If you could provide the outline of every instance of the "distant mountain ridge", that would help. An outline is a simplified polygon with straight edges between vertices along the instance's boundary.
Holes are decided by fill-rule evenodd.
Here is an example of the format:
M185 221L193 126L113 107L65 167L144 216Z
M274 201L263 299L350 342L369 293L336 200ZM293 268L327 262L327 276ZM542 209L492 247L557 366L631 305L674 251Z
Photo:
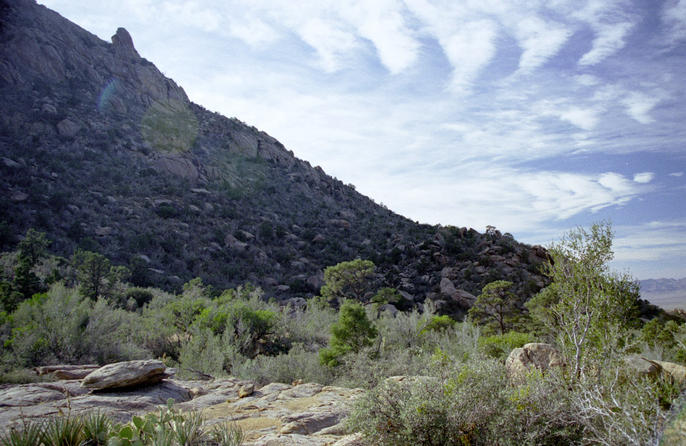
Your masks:
M656 305L668 310L679 308L686 310L686 278L677 279L669 278L661 279L648 279L639 281L641 293L641 297Z
M1 249L10 249L30 226L48 233L53 250L67 257L78 247L102 253L132 270L134 283L174 289L195 276L217 287L229 287L250 281L280 299L317 294L322 283L324 267L359 257L376 262L378 285L398 288L405 300L400 306L410 307L431 299L444 313L463 314L484 285L499 278L512 281L522 302L546 284L539 267L548 256L544 248L525 245L494 229L483 233L467 228L422 225L397 215L288 151L276 139L236 119L226 118L189 101L183 89L138 54L129 33L120 27L109 44L32 0L0 0L0 223L7 229L0 239Z
M686 292L686 278L677 279L669 278L664 278L660 279L648 279L639 281L641 289L641 291L648 292L663 292L682 291Z

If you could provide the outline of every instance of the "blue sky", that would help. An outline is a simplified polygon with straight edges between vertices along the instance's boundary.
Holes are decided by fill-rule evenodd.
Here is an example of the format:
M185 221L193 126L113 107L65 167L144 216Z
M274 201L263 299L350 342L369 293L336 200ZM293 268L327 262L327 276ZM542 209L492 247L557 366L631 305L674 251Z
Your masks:
M686 0L590 0L586 1L428 0L307 1L239 0L221 1L141 0L97 1L45 0L41 2L107 41L119 25L128 28L139 53L180 84L194 101L216 112L236 117L271 134L301 157L397 212L420 222L473 227L481 232L490 224L528 243L549 244L571 228L609 218L616 229L614 268L631 272L637 279L686 276Z

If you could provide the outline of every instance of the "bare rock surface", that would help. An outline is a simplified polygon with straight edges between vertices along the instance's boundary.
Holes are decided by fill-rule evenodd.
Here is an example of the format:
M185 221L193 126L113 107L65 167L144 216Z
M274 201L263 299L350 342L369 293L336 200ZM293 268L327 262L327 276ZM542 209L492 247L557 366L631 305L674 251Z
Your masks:
M38 375L52 374L56 378L62 380L68 380L81 379L100 367L98 364L87 364L85 365L60 365L36 367L35 370Z
M65 414L84 415L95 410L105 413L117 422L128 422L132 416L154 411L171 399L175 401L174 407L183 411L196 410L202 412L208 425L223 423L236 423L246 434L246 446L288 445L319 446L360 446L360 435L347 433L343 422L355 398L364 393L362 389L350 389L310 383L293 385L274 383L258 388L254 382L230 377L208 381L185 381L166 378L155 384L111 390L107 392L90 392L77 380L72 380L0 387L0 431L28 420L37 420Z
M134 361L128 361L109 364L95 370L84 377L81 385L86 388L93 390L99 390L123 388L139 385L152 384L159 382L165 377L164 373L166 368L164 364L158 360L138 360Z
M542 343L527 343L523 347L513 349L506 361L506 367L508 375L512 381L522 381L530 371L534 368L542 372L546 372L553 367L560 367L564 366L564 361L558 350L550 344Z

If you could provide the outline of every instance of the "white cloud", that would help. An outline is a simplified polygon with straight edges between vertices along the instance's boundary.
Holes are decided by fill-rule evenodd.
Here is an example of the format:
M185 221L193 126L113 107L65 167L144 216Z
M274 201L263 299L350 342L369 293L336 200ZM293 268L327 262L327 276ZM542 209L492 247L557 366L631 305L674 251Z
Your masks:
M598 77L588 74L583 74L575 77L575 80L580 84L584 86L593 86L598 85L601 81Z
M325 71L330 72L338 70L342 65L341 59L351 51L357 44L355 36L349 30L343 29L342 24L329 20L325 20L318 18L313 18L308 21L300 28L299 33L303 40L317 51L320 59L319 64Z
M591 130L595 128L599 120L599 116L602 111L602 107L571 105L569 100L558 99L556 100L548 100L540 101L534 105L533 110L542 116L554 116L575 126L583 130Z
M592 66L597 64L626 46L626 38L639 19L631 13L632 5L626 0L588 0L582 8L576 9L578 3L570 2L565 4L572 16L581 22L591 27L595 34L592 44L591 49L580 58L579 65L584 66Z
M515 34L519 43L523 50L519 63L519 69L525 72L532 70L542 65L550 58L555 55L566 41L568 40L572 33L568 28L558 23L550 21L546 21L536 16L530 16L516 22L515 29Z
M658 94L650 96L646 94L638 92L632 92L627 97L622 100L623 105L627 108L627 113L635 120L642 124L649 124L655 121L650 115L650 112L661 100Z
M621 268L628 269L640 279L668 277L686 277L686 266L683 262L683 258L686 257L686 221L680 220L671 220L667 221L656 221L635 225L620 225L615 228L616 236L613 246L615 253L615 266Z
M591 50L584 54L579 61L579 65L595 65L625 46L625 38L633 26L633 23L610 24L612 25L600 24L596 25L596 37L593 42Z
M234 36L245 42L250 46L257 47L269 44L275 42L279 37L279 33L270 25L258 18L242 18L239 20L232 20L230 25L229 32Z
M371 2L365 2L341 8L341 14L355 24L361 36L370 40L374 45L378 53L380 60L389 71L394 74L400 73L415 63L420 45L413 35L413 31L408 28L404 15L404 6L400 0L378 0Z
M682 171L678 172L669 173L669 176L676 177L682 177L684 174L684 172Z
M665 3L665 6L662 15L662 19L667 28L665 33L668 44L674 44L686 38L686 0L672 0Z
M430 174L419 169L410 177L380 175L376 178L360 179L358 189L377 197L392 208L411 218L432 223L454 224L482 228L489 224L511 231L532 231L552 222L563 220L587 211L595 211L612 206L624 204L641 193L642 187L618 174L588 175L549 171L529 172L503 167L494 167L489 163L469 163L442 175Z
M642 172L634 175L633 181L639 183L646 184L651 182L654 178L655 174L652 172Z

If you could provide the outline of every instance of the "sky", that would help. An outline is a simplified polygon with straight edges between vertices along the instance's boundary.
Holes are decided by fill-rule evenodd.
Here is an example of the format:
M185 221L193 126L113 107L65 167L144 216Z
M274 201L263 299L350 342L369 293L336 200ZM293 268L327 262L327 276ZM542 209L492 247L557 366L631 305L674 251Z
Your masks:
M239 119L272 135L300 157L403 216L424 223L472 227L482 232L490 224L526 243L548 245L573 228L610 220L615 231L613 268L641 279L686 276L686 0L371 0L361 1L339 0L117 0L38 0L108 42L119 26L127 28L139 53L184 88L191 100L209 109Z

